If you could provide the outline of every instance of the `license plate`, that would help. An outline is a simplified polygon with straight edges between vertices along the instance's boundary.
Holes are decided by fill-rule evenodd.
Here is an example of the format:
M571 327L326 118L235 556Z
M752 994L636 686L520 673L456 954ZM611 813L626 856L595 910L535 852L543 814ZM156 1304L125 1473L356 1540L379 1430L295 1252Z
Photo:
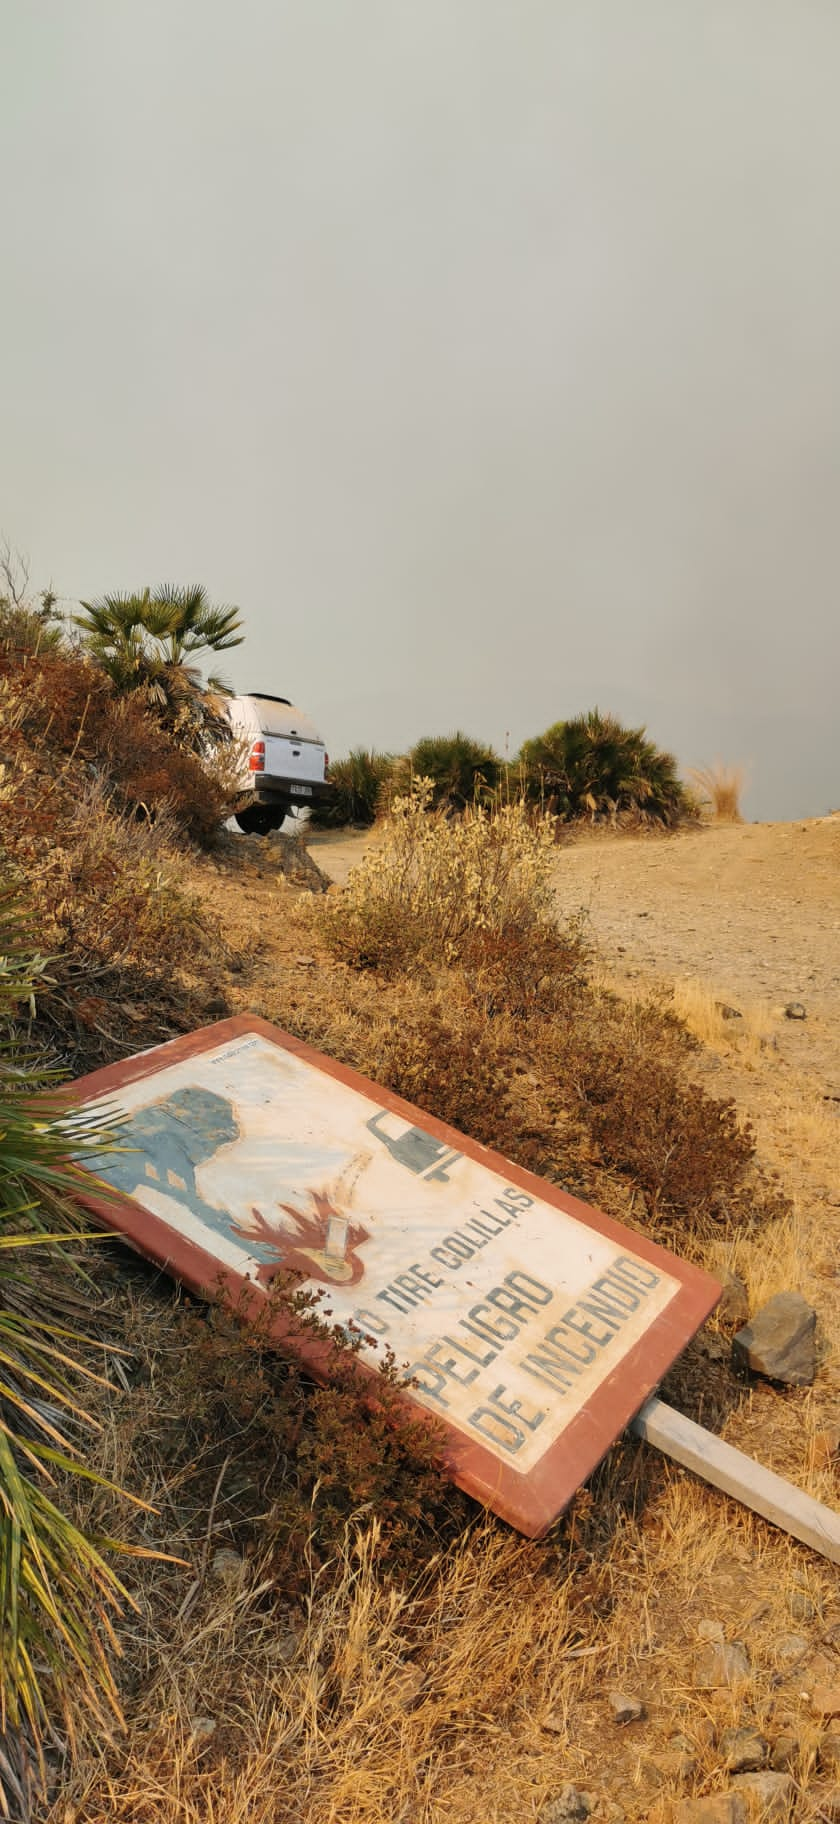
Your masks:
M293 795L312 797L312 787L305 785L290 785L290 793Z

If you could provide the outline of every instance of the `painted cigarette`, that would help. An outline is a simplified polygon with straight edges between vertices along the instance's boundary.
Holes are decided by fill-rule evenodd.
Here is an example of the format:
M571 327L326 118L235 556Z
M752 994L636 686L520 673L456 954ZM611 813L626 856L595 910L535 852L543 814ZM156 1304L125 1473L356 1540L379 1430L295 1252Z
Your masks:
M325 1253L327 1257L336 1260L344 1260L346 1251L349 1223L347 1218L334 1215L328 1218L325 1247Z

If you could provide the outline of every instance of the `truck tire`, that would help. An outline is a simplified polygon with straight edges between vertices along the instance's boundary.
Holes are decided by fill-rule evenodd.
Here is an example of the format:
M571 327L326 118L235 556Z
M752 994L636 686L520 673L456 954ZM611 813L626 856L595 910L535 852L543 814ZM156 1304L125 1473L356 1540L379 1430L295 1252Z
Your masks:
M284 804L268 805L255 804L235 812L235 820L242 833L264 836L281 827L287 814L287 808Z

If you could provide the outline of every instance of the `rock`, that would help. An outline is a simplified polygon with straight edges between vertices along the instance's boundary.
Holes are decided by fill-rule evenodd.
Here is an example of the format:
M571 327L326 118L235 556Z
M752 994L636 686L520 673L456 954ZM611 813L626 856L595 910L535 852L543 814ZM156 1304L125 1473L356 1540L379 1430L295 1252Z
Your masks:
M732 1350L735 1367L787 1385L805 1386L813 1384L816 1366L815 1347L816 1312L798 1292L782 1292L771 1298L733 1338Z
M715 1005L723 1020L739 1020L743 1017L740 1011L726 1003L718 1001Z
M229 1016L230 1012L229 1004L223 996L216 995L209 998L204 1007L204 1017L209 1021L221 1020Z
M785 1017L791 1020L805 1020L807 1016L805 1007L801 1002L791 1001L785 1005L784 1011Z
M781 1772L788 1771L792 1768L798 1757L800 1749L799 1737L791 1733L781 1733L772 1748L770 1759L770 1768L774 1771Z
M568 1727L568 1719L561 1713L552 1712L543 1718L540 1726L545 1731L558 1734L565 1734Z
M722 1623L717 1619L703 1618L698 1625L697 1632L699 1639L723 1644L725 1637L725 1631Z
M817 1716L827 1720L840 1716L840 1686L815 1685L811 1693L811 1708Z
M779 1637L775 1644L775 1653L777 1662L780 1667L792 1666L800 1661L809 1650L810 1643L805 1637L799 1634L789 1634Z
M727 1269L721 1274L722 1292L716 1311L717 1320L726 1325L739 1328L748 1322L749 1314L749 1304L746 1286L742 1280Z
M684 1782L694 1778L697 1770L697 1763L694 1756L675 1749L669 1749L653 1754L646 1758L644 1765L646 1770L658 1784L670 1784L677 1781Z
M214 1552L210 1566L211 1576L222 1583L229 1584L238 1584L243 1580L246 1568L244 1559L231 1548L223 1547Z
M615 1722L620 1725L625 1725L641 1719L645 1715L644 1705L640 1699L617 1690L611 1690L608 1695L610 1704Z
M830 1425L815 1433L812 1442L812 1451L814 1466L817 1470L833 1467L840 1451L840 1426Z
M295 960L298 967L307 969L317 967L317 963L314 957L307 955L298 955Z
M821 1824L823 1820L827 1824L840 1824L840 1787L836 1787L821 1795L819 1801L819 1808L816 1815Z
M721 1737L720 1750L727 1771L737 1773L757 1770L766 1766L770 1756L770 1745L766 1738L750 1727L737 1727L726 1730Z
M730 1686L750 1676L750 1665L745 1649L740 1642L728 1643L711 1643L695 1662L694 1678L697 1689L717 1689Z
M746 1824L747 1814L746 1806L741 1796L734 1793L722 1793L699 1798L685 1799L678 1803L674 1812L674 1824Z
M807 1622L813 1620L817 1613L816 1605L803 1589L795 1589L790 1592L787 1605L790 1615L794 1620Z
M561 1790L558 1796L545 1802L538 1815L539 1824L576 1824L589 1818L593 1807L591 1796L571 1784L567 1784Z
M201 1745L209 1741L215 1733L217 1726L216 1719L209 1716L197 1716L191 1720L190 1737L194 1744Z
M749 1806L750 1800L758 1812L763 1824L775 1824L789 1818L795 1795L795 1784L790 1774L768 1771L745 1773L736 1777L733 1783L739 1794L745 1797Z
M840 1733L829 1731L820 1738L817 1757L820 1770L825 1771L840 1772Z

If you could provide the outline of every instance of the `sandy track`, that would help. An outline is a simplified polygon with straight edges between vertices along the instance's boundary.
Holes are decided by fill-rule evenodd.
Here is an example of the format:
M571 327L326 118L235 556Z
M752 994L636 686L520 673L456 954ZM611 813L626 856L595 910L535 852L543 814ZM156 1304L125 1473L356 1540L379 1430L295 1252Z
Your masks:
M646 975L670 982L677 978L696 977L737 1008L761 1002L775 1011L778 1049L787 1060L820 1076L828 1092L840 1094L840 822L840 818L800 824L713 827L664 837L581 838L561 848L556 867L557 899L562 914L586 908L594 940L617 973ZM807 1020L798 1022L784 1018L784 1005L796 1001L806 1006Z

